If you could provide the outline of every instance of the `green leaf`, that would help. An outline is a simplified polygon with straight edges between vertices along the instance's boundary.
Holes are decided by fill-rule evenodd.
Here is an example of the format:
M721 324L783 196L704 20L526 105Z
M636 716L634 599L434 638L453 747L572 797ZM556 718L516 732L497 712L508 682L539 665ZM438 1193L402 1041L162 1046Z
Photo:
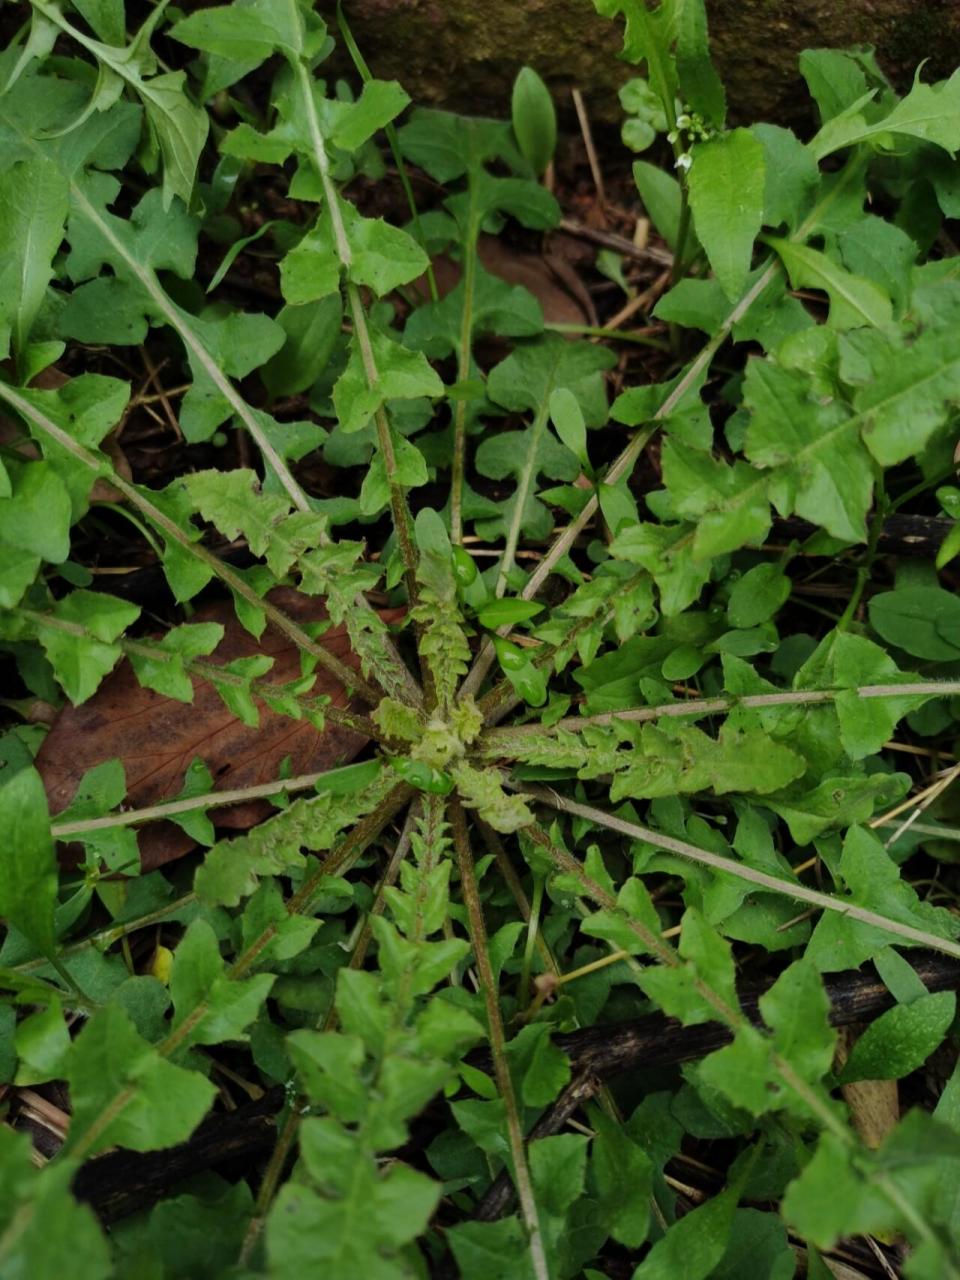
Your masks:
M102 680L113 668L121 656L121 647L114 642L139 615L139 608L104 593L77 590L54 604L53 617L69 625L64 630L38 619L37 626L40 641L59 681L70 700L77 706L93 695Z
M325 299L334 294L339 294L341 265L329 227L322 229L318 226L307 233L293 249L285 255L280 264L280 287L285 302L292 306L300 306Z
M15 1083L21 1085L28 1085L62 1077L63 1060L70 1047L71 1042L59 1000L53 998L49 1004L21 1021L16 1028L15 1045L19 1063Z
M858 423L836 399L826 403L815 397L807 379L801 374L758 359L749 362L743 398L751 413L744 450L756 467L775 470L767 482L769 495L781 511L791 510L825 528L833 536L852 542L865 541L866 523L873 488L873 467L859 439Z
M591 1122L596 1134L591 1150L590 1168L598 1199L614 1240L629 1248L638 1248L648 1237L653 1168L651 1159L643 1149L605 1115L598 1113Z
M682 190L676 178L658 166L645 161L635 161L632 170L635 182L644 207L655 228L662 236L671 250L676 251L678 241L682 203ZM695 247L695 241L688 234L687 254Z
M125 43L126 29L123 0L72 0L72 5L84 18L99 37L109 44L121 46Z
M960 658L960 602L954 594L938 587L900 587L871 597L868 607L871 626L887 642L916 657L936 661L954 661Z
M54 947L54 912L57 900L57 863L52 839L45 791L40 776L33 767L21 768L0 785L0 815L7 842L6 852L0 864L0 915L23 933L41 951L50 954Z
M349 151L356 151L378 130L391 123L408 105L410 98L397 81L368 80L364 85L359 99L347 109L334 127L332 139L335 145Z
M374 386L368 381L357 339L352 338L348 365L333 388L333 403L342 429L347 432L357 431L366 425L385 401L415 399L422 396L437 397L443 393L443 386L436 372L430 367L422 353L409 350L372 325L369 330L373 361L377 371L377 380Z
M545 1106L552 1101L569 1082L571 1075L570 1060L551 1040L550 1027L542 1022L522 1028L507 1045L507 1056L512 1075L518 1080L518 1091L524 1104L533 1107Z
M866 60L856 51L847 52L833 49L807 49L800 54L799 68L819 109L821 119L824 123L841 114L857 103L861 103L881 86L881 78L871 74L868 80ZM875 102L867 109L876 116L882 110Z
M115 1005L108 1005L92 1016L73 1043L67 1066L73 1119L66 1146L67 1151L97 1126L95 1140L85 1139L85 1148L91 1155L116 1145L135 1151L149 1151L171 1146L186 1140L205 1115L218 1091L199 1073L171 1064L137 1034L127 1014Z
M304 306L283 306L274 319L286 335L284 344L259 371L270 397L276 398L282 395L294 395L306 390L320 377L330 360L339 337L342 318L342 301L338 294Z
M514 1215L492 1222L466 1221L450 1228L448 1234L451 1246L462 1280L490 1280L494 1276L501 1280L529 1280L531 1275L528 1239L519 1218Z
M868 1080L900 1079L918 1069L942 1041L953 1020L956 1010L956 996L954 992L940 992L919 997L909 1005L899 1004L882 1014L870 1024L856 1042L840 1074L841 1083Z
M727 615L731 625L740 628L752 627L773 618L789 597L792 585L778 564L766 562L753 567L734 583L727 606Z
M271 1274L282 1280L291 1280L319 1267L333 1275L370 1275L399 1280L407 1269L403 1261L403 1248L425 1229L439 1199L441 1187L426 1176L397 1161L381 1173L372 1157L333 1118L308 1117L301 1126L300 1149L308 1172L322 1190L322 1194L291 1181L282 1188L270 1212L266 1228L266 1246Z
M783 224L792 229L796 227L810 203L820 179L818 166L810 152L790 130L772 124L760 123L752 126L750 131L763 147L764 155L765 188L763 210L763 224L774 228Z
M176 71L133 82L133 86L144 105L148 122L157 140L163 160L163 190L164 206L168 208L174 196L178 196L186 205L190 204L199 166L200 158L209 128L209 121L206 111L191 100L186 91L186 72Z
M907 137L937 145L953 155L960 145L960 74L955 73L947 80L931 86L916 79L911 91L887 113L869 123L861 109L863 101L856 102L824 125L808 146L818 161L835 151L865 141L871 141L880 149L889 150L897 146L897 137Z
M582 464L588 465L586 430L586 425L580 405L572 391L567 387L560 387L552 391L549 402L551 419L563 444L575 455Z
M0 184L0 292L0 328L7 323L11 327L13 352L22 360L31 331L54 273L53 260L63 238L67 209L67 181L55 165L44 157L23 161L7 169Z
M704 993L704 988L718 996L732 1011L739 1008L734 979L734 967L729 943L710 926L699 911L691 907L684 912L679 950L686 963L677 967L658 966L644 969L638 981L645 991L671 1016L677 1018L686 1025L708 1021L716 1017L716 1010Z
M706 1280L720 1261L726 1249L738 1197L737 1189L729 1188L691 1211L673 1224L634 1271L632 1280L673 1280L681 1274L685 1280Z
M531 1142L528 1149L530 1172L538 1205L543 1213L562 1215L582 1196L584 1187L588 1138L580 1134L559 1134Z
M350 203L345 201L340 204L352 259L347 274L354 283L370 287L377 296L382 296L422 275L429 263L426 253L409 234L379 219L362 217Z
M33 554L53 563L60 563L68 558L70 551L70 530L72 507L68 491L56 467L45 461L19 462L11 460L6 464L14 490L10 497L0 497L0 540L22 551Z
M276 52L282 53L289 59L318 52L325 40L326 28L319 18L309 14L309 26L305 25L306 13L300 5L292 2L278 5L271 0L255 0L250 4L208 8L192 14L171 27L169 34L191 47L237 61L249 63L254 67Z
M493 630L505 625L511 625L529 620L543 610L543 606L534 601L515 599L499 599L486 604L477 612L477 618L481 625Z
M950 913L921 901L914 890L900 875L898 867L877 837L859 826L853 826L845 837L838 875L846 886L851 901L887 917L944 938L956 938L960 927ZM823 973L857 967L894 940L881 928L844 918L836 912L828 912L818 922L807 948L807 956ZM903 940L897 940L898 947L904 945ZM838 900L842 902L845 895L838 895Z
M53 1168L37 1169L29 1136L6 1125L0 1128L0 1179L4 1192L0 1214L0 1270L11 1276L55 1276L69 1274L77 1280L106 1280L116 1274L110 1247L89 1206L78 1203L71 1191L71 1181L76 1171L76 1164L68 1160L59 1161ZM51 1230L51 1222L57 1222L57 1230Z
M189 1018L191 1027L184 1044L216 1044L226 1040L242 1039L244 1030L256 1017L274 982L274 975L262 974L243 980L229 978L215 934L207 921L198 918L190 926L176 948L170 986L175 1012L173 1028L177 1028Z
M892 306L890 298L874 281L853 274L832 260L827 254L790 240L770 236L766 241L781 258L794 288L812 288L825 290L830 298L829 325L839 330L864 326L883 327L892 319Z
M556 114L549 90L535 70L527 65L519 70L513 86L511 105L512 126L521 152L538 176L543 174L553 157L556 145Z
M734 301L742 290L749 273L754 242L762 224L764 203L765 161L763 148L754 136L746 129L738 129L694 147L688 181L690 202L696 222L698 236L716 276L728 297Z

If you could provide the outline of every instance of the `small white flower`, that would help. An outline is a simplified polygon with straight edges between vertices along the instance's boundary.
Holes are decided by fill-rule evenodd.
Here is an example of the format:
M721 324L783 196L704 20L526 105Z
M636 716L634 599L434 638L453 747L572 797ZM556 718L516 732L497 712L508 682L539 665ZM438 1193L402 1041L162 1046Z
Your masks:
M688 153L684 153L677 157L674 167L682 172L688 172L692 165L692 156Z

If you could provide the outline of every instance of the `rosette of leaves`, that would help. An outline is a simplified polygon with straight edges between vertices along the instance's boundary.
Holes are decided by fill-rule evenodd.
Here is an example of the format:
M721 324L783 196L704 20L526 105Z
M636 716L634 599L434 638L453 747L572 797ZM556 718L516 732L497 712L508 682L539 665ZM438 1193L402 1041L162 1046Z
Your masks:
M956 917L920 897L899 865L915 844L951 838L944 824L917 823L887 848L879 826L911 785L882 752L901 720L931 737L952 727L957 683L947 605L919 639L910 624L932 582L904 582L860 617L885 512L942 476L956 443L958 291L948 263L921 260L955 204L958 79L896 97L865 55L806 54L801 64L823 120L810 143L772 125L726 131L700 5L597 4L627 17L626 56L643 63L668 125L680 100L713 124L650 215L693 268L658 304L657 316L706 340L659 385L629 387L608 405L609 349L544 333L535 301L481 272L476 237L512 218L537 231L556 221L556 202L522 174L506 125L413 111L398 134L402 155L447 188L442 207L402 228L363 213L349 197L357 173L377 173L374 139L409 106L401 86L368 79L353 99L317 75L332 44L323 21L298 1L249 0L197 11L164 29L165 49L188 49L189 71L155 73L162 5L129 43L121 5L76 3L70 12L41 2L3 56L0 104L3 405L15 427L0 472L0 641L33 696L83 703L123 657L146 686L187 705L204 679L239 719L256 726L260 706L319 725L339 720L369 737L367 760L318 778L276 778L276 814L240 838L217 838L217 794L201 764L177 798L146 813L123 808L123 770L110 764L84 779L72 808L51 820L25 726L2 739L3 1072L19 1086L66 1081L72 1118L64 1148L38 1170L24 1135L3 1129L0 1164L8 1181L0 1255L10 1273L106 1276L153 1252L160 1274L418 1275L449 1246L462 1275L574 1276L627 1249L638 1277L736 1275L744 1237L770 1274L792 1274L787 1224L808 1243L809 1271L843 1233L904 1233L916 1278L958 1274L949 1188L960 1154L953 1080L935 1116L911 1112L877 1151L862 1146L835 1095L834 1038L822 974L874 961L897 1002L853 1051L841 1080L907 1075L943 1040L954 1000L928 994L907 960L912 946L960 957ZM250 1078L288 1090L276 1150L249 1185L210 1178L107 1236L69 1188L80 1163L111 1147L151 1152L186 1140L213 1106L222 1052ZM179 605L217 580L254 636L270 622L301 650L302 678L276 685L267 658L212 663L221 629L187 621L147 640L136 607L91 586L70 550L102 479L148 533ZM93 372L40 388L34 378L69 350L149 341L161 331L186 373L179 428L191 446L243 431L257 456L254 467L187 469L156 490L119 475L105 443L132 401L126 381ZM686 1024L722 1022L731 1042L645 1095L577 1080L552 1034L656 1008ZM272 315L240 309L194 288L198 247L228 227L236 182L266 168L299 218L271 231L281 303ZM763 550L774 512L818 526L806 551L843 551L856 567L848 607L816 632L784 632L801 546ZM726 1138L738 1152L717 1195L680 1217L662 1173L686 1134ZM180 822L203 849L189 886L166 874L130 875L136 824L163 815ZM352 508L327 506L301 483L298 461L325 443L324 419L344 465L368 464ZM278 584L318 597L352 637L359 675L269 599ZM393 297L426 272L429 249L448 244L461 257L461 283L397 321ZM740 1007L735 962L746 945L770 954L774 980L753 1019ZM703 394L717 352L738 356L752 351L716 429ZM161 924L169 944L151 971L125 966L124 940ZM629 480L656 434L664 483L638 507ZM527 1136L572 1086L588 1124ZM343 712L311 694L321 664L366 708ZM393 532L374 556L336 523L386 517ZM256 565L237 570L209 549L209 529L247 544ZM406 605L405 621L391 631L368 601L375 589ZM482 369L473 340L492 331L514 349ZM56 840L84 845L80 875L58 875ZM496 552L480 573L463 540L466 521ZM412 1123L428 1108L435 1128L424 1155L413 1156ZM502 1171L516 1197L498 1217L485 1192ZM280 420L276 397L307 393L305 420ZM262 114L236 85L271 85ZM805 879L799 847L815 853L823 883ZM824 296L823 322L790 289ZM226 268L251 242L238 234Z

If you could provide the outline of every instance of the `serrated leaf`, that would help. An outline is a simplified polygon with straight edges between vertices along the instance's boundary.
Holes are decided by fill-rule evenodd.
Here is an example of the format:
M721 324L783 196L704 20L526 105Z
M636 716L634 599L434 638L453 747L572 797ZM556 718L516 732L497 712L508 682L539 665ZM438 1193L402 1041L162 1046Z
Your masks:
M339 119L333 130L332 139L335 145L349 151L355 151L377 131L393 121L409 103L410 97L396 81L367 80L359 98Z
M199 1073L171 1064L137 1034L127 1014L116 1005L108 1005L94 1014L74 1041L67 1065L72 1111L72 1124L66 1146L67 1150L96 1124L101 1126L90 1149L93 1154L116 1145L136 1151L149 1151L169 1147L186 1140L205 1115L216 1095L216 1088Z
M916 80L911 91L888 112L869 123L862 112L849 108L826 123L809 145L817 161L835 151L865 141L874 140L879 149L894 147L897 135L935 144L953 155L960 145L960 75L955 74L948 80L932 85ZM864 106L863 101L852 104L853 108Z
M376 411L388 400L416 399L422 396L435 397L443 394L443 386L436 372L430 367L422 353L410 350L372 326L369 331L373 361L377 371L377 382L372 386L368 380L357 338L352 339L348 365L333 388L333 403L342 429L347 432L357 431L369 423Z
M234 979L227 974L216 937L210 925L201 918L191 924L175 950L170 986L175 1012L173 1027L174 1031L189 1018L190 1028L184 1044L214 1044L243 1038L243 1032L256 1017L274 982L273 974L260 974L244 979Z

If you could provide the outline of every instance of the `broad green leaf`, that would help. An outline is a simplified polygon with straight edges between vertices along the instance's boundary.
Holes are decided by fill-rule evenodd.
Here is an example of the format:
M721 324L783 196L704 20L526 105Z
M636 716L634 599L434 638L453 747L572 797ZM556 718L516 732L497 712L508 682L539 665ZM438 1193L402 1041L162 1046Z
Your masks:
M736 1189L730 1188L713 1197L675 1222L634 1271L632 1280L674 1280L681 1274L685 1280L707 1280L725 1252L738 1197Z
M531 1178L539 1208L546 1214L563 1215L584 1193L588 1137L580 1134L558 1134L532 1142L528 1149Z
M645 210L657 231L661 234L672 251L677 249L682 201L681 187L677 179L660 167L645 161L635 161L632 170L635 182ZM689 253L695 243L688 233L689 242L685 247L685 253Z
M690 202L696 222L698 236L716 276L730 300L738 298L749 273L754 242L763 221L765 170L764 150L758 140L746 129L739 129L693 147L688 181Z
M261 974L245 979L231 979L227 973L215 934L207 921L198 919L193 922L176 948L170 986L175 1011L174 1030L190 1018L190 1028L185 1044L216 1044L226 1040L243 1039L245 1030L256 1017L274 982L273 974Z
M756 466L773 472L767 482L770 497L781 511L791 510L817 523L835 536L851 542L864 541L873 484L873 468L860 441L856 422L838 401L825 404L813 396L807 379L799 373L777 367L768 361L752 360L748 366L743 398L751 413L745 445L746 454Z
M157 140L163 160L163 194L165 207L169 207L174 196L179 197L186 205L190 204L203 148L207 137L209 122L206 111L192 101L186 90L186 72L178 71L136 81L133 86L144 105L148 122Z
M856 103L824 125L809 146L818 161L835 151L865 141L875 140L876 147L887 150L896 147L898 136L935 144L953 155L960 145L960 73L954 73L948 80L932 85L916 80L911 91L887 113L869 123L864 114L854 108L865 105Z
M529 1280L533 1273L530 1266L528 1240L522 1224L515 1214L492 1222L465 1221L450 1228L447 1234L462 1280L489 1280L493 1275L507 1280Z
M167 632L157 646L160 651L155 658L139 653L131 653L130 661L140 684L181 702L189 703L193 701L193 683L183 664L195 658L206 656L213 652L223 637L224 629L220 624L184 624Z
M764 154L765 186L763 208L763 224L775 228L783 224L790 228L796 227L810 203L820 180L818 167L810 152L790 130L772 124L760 123L752 126L750 132L761 144Z
M720 555L745 545L762 543L770 527L769 500L755 470L740 460L728 466L707 452L690 447L669 436L663 446L663 477L678 516L696 519L697 523L692 552L697 559Z
M922 996L908 1005L898 1004L871 1023L855 1043L840 1074L841 1083L863 1080L899 1079L918 1069L942 1041L953 1020L956 1009L956 994L947 991Z
M297 394L306 390L320 377L329 362L339 337L342 317L342 301L338 294L305 306L283 306L274 319L286 335L283 345L260 370L260 375L271 397Z
M836 895L841 903L848 895L850 900L879 914L943 938L956 938L960 927L950 912L921 901L912 886L902 879L897 866L884 846L874 834L858 826L852 826L846 836L839 865L839 876L848 893ZM844 918L836 912L828 912L818 922L807 949L807 956L823 973L857 967L895 939L881 928Z
M759 1007L764 1020L773 1033L772 1048L790 1063L794 1070L808 1083L818 1083L831 1068L837 1036L829 1022L830 1002L816 968L804 958L792 964L780 974L773 986L760 998ZM791 1091L778 1081L781 1096L792 1098Z
M422 353L409 350L372 326L369 331L373 362L377 372L376 384L371 386L365 371L363 357L356 338L351 339L349 363L333 388L333 402L342 430L349 432L358 431L367 424L386 400L415 399L422 396L437 397L443 393L443 385L435 371L430 367Z
M549 1026L540 1023L523 1027L507 1044L507 1056L512 1074L517 1081L519 1094L524 1104L533 1107L544 1106L551 1102L570 1081L571 1071L569 1060L562 1050L552 1043Z
M0 864L0 915L24 934L41 951L51 953L54 946L54 912L57 901L57 863L52 839L45 790L39 775L33 767L21 768L0 785L0 818L6 837L6 852Z
M70 496L57 469L47 461L22 462L11 460L6 465L13 484L12 495L0 498L0 539L22 551L39 556L53 563L60 563L68 558L70 550L70 528L72 513Z
M873 70L858 51L845 52L833 49L807 49L800 54L799 69L807 83L808 89L818 106L821 119L824 124L870 96L880 87L881 81L879 75L867 74ZM869 111L876 115L883 109L876 103L870 103Z
M292 59L317 53L325 41L326 29L322 21L294 0L278 4L271 0L256 0L243 6L234 4L200 10L183 19L171 28L169 34L191 47L256 66L276 51Z
M67 624L66 630L39 620L37 626L40 641L57 678L70 700L77 706L91 697L104 677L112 670L121 656L121 649L116 640L139 614L139 608L104 593L78 590L56 602L52 611L53 617ZM81 628L79 635L74 628Z
M22 1085L29 1085L62 1077L63 1060L70 1047L71 1042L60 1001L54 997L45 1008L37 1010L17 1024L15 1039L16 1054L19 1061L15 1083Z
M884 327L892 318L892 305L889 296L873 281L853 274L832 260L827 254L790 240L770 236L766 241L781 258L794 288L812 288L825 290L830 298L829 324L839 330L865 326Z
M643 989L669 1015L688 1025L716 1019L717 1011L707 993L711 992L733 1011L739 1010L739 1001L736 993L733 962L729 943L718 934L697 910L691 907L684 912L679 950L685 963L677 967L657 966L644 969L638 980Z
M960 656L960 602L954 594L939 587L907 586L873 596L869 603L869 616L872 627L887 642L918 658L936 661L956 661Z
M339 292L341 265L329 228L317 227L307 233L295 248L285 255L280 265L280 283L284 300L292 307L319 301Z
M513 85L511 107L512 125L520 150L538 176L544 172L552 159L556 145L556 114L549 90L535 70L527 65L519 70Z
M7 169L0 182L0 326L10 324L14 353L22 360L32 327L54 273L53 260L62 240L67 212L67 183L62 173L46 158L37 158L23 161Z
M367 80L364 85L360 98L348 108L335 125L332 135L333 144L348 151L355 151L378 130L391 123L409 103L410 98L397 81Z
M348 1131L330 1117L307 1117L301 1128L301 1151L308 1174L315 1179L323 1195L293 1181L283 1187L271 1209L266 1228L266 1245L271 1273L279 1280L289 1280L319 1266L333 1275L370 1275L399 1280L405 1270L400 1251L425 1229L439 1199L441 1187L426 1176L397 1161L381 1174L374 1160Z
M90 1155L116 1145L135 1151L149 1151L171 1146L186 1140L205 1115L218 1091L199 1073L170 1063L137 1034L128 1015L116 1005L108 1005L92 1016L74 1042L66 1065L72 1108L71 1127L67 1142L67 1151L97 1125L95 1140L86 1142Z
M778 564L765 562L753 567L734 583L727 606L727 615L732 625L739 628L753 627L773 617L789 597L792 584Z
M347 201L340 204L352 259L346 275L354 283L370 287L377 296L384 296L398 287L415 279L425 271L429 261L425 252L410 235L380 219L364 218Z
M653 1165L647 1152L605 1115L599 1114L591 1121L596 1133L591 1149L590 1167L599 1202L609 1223L610 1234L617 1242L629 1248L638 1248L646 1240L649 1226Z
M72 0L73 7L77 9L95 32L102 40L110 44L120 46L125 45L126 27L123 0Z
M586 425L580 405L572 391L567 387L559 387L552 392L549 401L551 419L563 444L574 454L581 463L588 465L586 435Z
M91 1208L78 1202L71 1190L71 1182L76 1172L76 1162L61 1160L51 1167L37 1168L29 1135L4 1124L0 1130L0 1185L4 1189L0 1205L0 1273L10 1276L56 1276L68 1274L78 1280L107 1280L116 1273L109 1245Z

